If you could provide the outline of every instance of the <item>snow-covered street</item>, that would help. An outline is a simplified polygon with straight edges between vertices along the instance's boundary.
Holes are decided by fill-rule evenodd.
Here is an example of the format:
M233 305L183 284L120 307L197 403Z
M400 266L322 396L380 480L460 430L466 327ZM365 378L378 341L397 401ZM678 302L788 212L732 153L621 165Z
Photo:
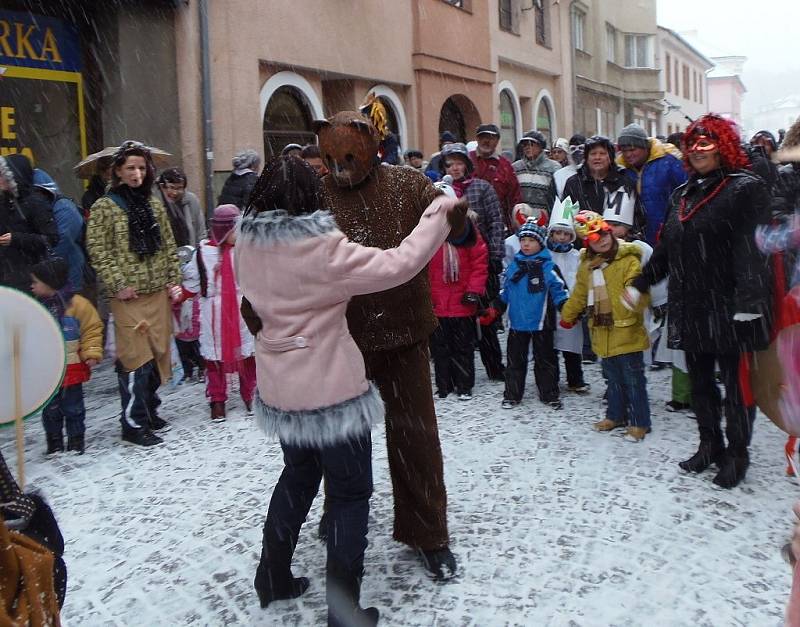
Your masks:
M681 475L676 463L692 454L697 442L696 425L688 416L663 411L669 388L668 370L648 373L654 429L642 444L629 443L617 436L592 432L589 424L602 413L599 367L589 366L586 379L594 384L589 397L564 394L565 410L553 411L532 399L532 373L523 405L513 410L501 410L502 384L487 383L476 355L478 378L474 401L437 400L448 492L451 545L461 564L460 578L445 584L430 583L413 553L391 540L392 500L382 427L374 431L374 484L362 604L379 607L384 625L456 626L523 625L639 625L780 626L790 584L790 571L779 550L789 537L798 485L784 474L783 436L763 415L757 420L747 481L729 492L711 486L712 470L698 476ZM38 419L28 420L26 432L28 486L40 489L51 503L65 535L69 586L63 617L65 625L322 625L325 617L324 548L315 537L322 499L316 500L296 550L294 573L310 576L311 586L303 597L261 610L251 584L260 549L261 528L270 493L282 466L279 445L263 440L237 398L230 402L227 423L211 424L201 384L186 385L164 392L161 415L173 425L162 446L146 449L122 445L119 436L118 399L112 370L106 365L87 386L87 452L83 457L67 454L45 461L43 432ZM14 429L2 429L0 444L10 465L15 463Z

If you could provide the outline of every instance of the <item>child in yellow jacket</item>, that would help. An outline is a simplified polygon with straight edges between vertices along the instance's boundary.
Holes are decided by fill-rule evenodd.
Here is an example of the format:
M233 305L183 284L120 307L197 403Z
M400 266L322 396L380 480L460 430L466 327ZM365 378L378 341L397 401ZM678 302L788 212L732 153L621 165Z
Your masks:
M66 421L67 449L83 455L85 448L85 411L82 384L90 379L92 369L103 357L102 343L103 325L95 308L87 299L71 292L68 284L68 265L63 259L53 258L34 265L30 270L32 292L57 320L62 329L66 345L66 371L61 387L43 410L42 417L47 439L47 456L64 451L63 426Z
M651 430L651 420L644 368L643 352L649 348L649 339L644 325L643 310L646 303L640 301L638 310L630 311L621 301L626 288L640 272L641 251L637 246L615 239L610 227L600 215L590 211L580 211L574 218L576 233L583 238L586 247L582 252L574 289L561 312L561 327L572 328L583 311L587 309L593 351L602 359L603 372L608 384L608 403L606 417L593 425L596 430L605 431L627 426L626 439L640 442Z

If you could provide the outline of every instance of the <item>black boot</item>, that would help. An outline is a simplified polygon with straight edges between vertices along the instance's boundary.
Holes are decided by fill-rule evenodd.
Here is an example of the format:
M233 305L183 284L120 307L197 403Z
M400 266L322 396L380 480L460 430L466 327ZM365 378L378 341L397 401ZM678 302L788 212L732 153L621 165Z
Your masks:
M67 451L73 451L80 455L83 455L85 450L85 443L83 434L78 436L69 436L67 442Z
M749 455L746 448L738 448L730 447L725 455L720 465L720 470L713 480L713 483L725 489L730 489L736 486L745 478L746 472L749 466Z
M426 574L435 581L444 581L453 578L457 572L457 564L454 556L447 545L441 548L432 550L419 550L420 557L427 571Z
M296 598L302 595L309 586L309 580L305 577L294 578L290 572L285 577L278 577L271 574L265 566L260 561L253 584L258 596L261 608L266 608L273 601Z
M361 608L359 604L362 573L360 567L358 572L344 568L329 560L327 565L326 584L326 594L328 606L328 627L373 627L378 624L379 612L376 607Z
M63 436L60 434L56 435L47 435L47 449L45 455L47 456L64 451L64 447Z
M318 538L322 543L327 544L328 535L327 522L327 513L323 512L322 516L321 516L318 528Z
M701 441L698 451L690 458L679 463L679 467L684 471L698 473L705 471L712 463L720 466L724 457L725 449L721 441L717 442L705 442Z

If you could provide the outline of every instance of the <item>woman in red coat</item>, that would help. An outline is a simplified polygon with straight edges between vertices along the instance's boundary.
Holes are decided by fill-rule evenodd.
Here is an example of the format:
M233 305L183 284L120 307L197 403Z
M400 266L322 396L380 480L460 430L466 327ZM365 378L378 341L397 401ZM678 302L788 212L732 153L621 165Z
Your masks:
M478 230L474 221L470 221L469 233L459 241L449 238L436 252L429 265L429 275L434 312L438 320L438 325L431 336L430 345L433 358L438 398L446 398L449 393L455 392L462 401L471 400L475 377L474 354L477 338L475 318L480 297L484 295L488 272L488 249Z

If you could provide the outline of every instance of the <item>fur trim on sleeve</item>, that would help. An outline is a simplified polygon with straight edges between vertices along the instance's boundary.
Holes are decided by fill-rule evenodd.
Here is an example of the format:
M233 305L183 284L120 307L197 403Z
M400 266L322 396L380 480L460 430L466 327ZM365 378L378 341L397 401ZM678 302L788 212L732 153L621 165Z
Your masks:
M379 390L371 383L369 389L362 395L334 405L312 410L284 410L269 406L257 395L255 399L254 409L256 424L269 438L276 438L289 445L321 448L338 444L363 436L371 430L372 425L384 418L384 405Z
M289 243L326 234L338 229L332 214L328 211L320 210L310 214L292 215L283 210L271 210L247 215L240 220L238 237L241 242L261 246L268 246L274 244Z

